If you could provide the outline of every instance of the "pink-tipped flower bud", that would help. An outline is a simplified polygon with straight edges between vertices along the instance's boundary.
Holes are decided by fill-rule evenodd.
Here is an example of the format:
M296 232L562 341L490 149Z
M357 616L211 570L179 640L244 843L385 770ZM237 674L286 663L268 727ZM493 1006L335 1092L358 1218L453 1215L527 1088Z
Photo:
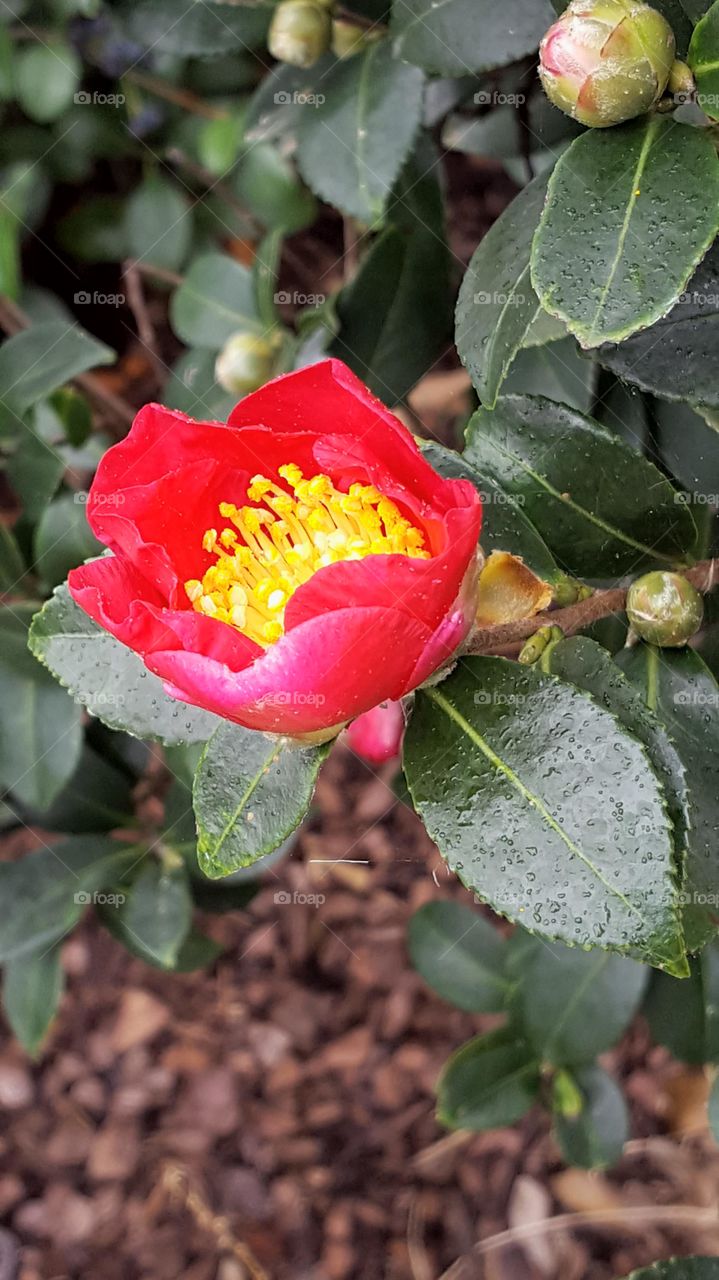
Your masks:
M657 103L666 89L675 56L675 39L672 30L662 15L648 5L634 0L572 0L567 9L545 35L540 46L540 77L547 96L560 109L584 125L598 128L615 125L644 113Z
M372 764L380 764L399 758L405 723L401 702L389 701L375 707L357 718L350 724L346 732L346 740L351 749L362 758Z

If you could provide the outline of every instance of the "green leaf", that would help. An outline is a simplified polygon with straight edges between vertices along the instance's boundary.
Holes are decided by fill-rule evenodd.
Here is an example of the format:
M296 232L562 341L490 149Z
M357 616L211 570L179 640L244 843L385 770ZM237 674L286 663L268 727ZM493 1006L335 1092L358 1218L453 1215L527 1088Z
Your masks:
M131 885L126 900L120 907L120 920L124 931L132 940L136 951L152 961L157 967L173 969L190 928L192 919L192 900L184 866L168 871L156 860L149 860Z
M496 550L505 551L522 558L531 570L545 581L554 582L563 576L546 544L514 499L492 480L480 474L464 456L431 441L422 445L424 455L437 472L449 478L462 478L470 480L482 497L483 513L481 544L486 557Z
M488 1034L471 1039L452 1055L446 1064L437 1086L438 1100L437 1119L443 1124L456 1129L484 1130L511 1125L523 1116L535 1102L539 1091L539 1066L529 1047L509 1028L502 1028Z
M227 722L221 724L208 742L195 775L193 798L198 834L198 857L204 874L216 879L251 864L280 845L300 824L309 806L319 769L327 754L329 747L298 747Z
M8 593L16 589L19 583L26 573L26 566L21 550L13 533L5 524L0 524L0 591Z
M174 364L164 388L162 402L169 407L178 409L195 417L199 416L214 421L225 421L238 400L236 394L226 392L218 383L215 375L216 351L197 347L184 352Z
M43 124L56 120L71 104L80 79L81 65L77 55L71 47L63 42L52 40L51 42L33 43L15 53L15 85L18 102L30 118Z
M633 1272L623 1280L719 1280L719 1259L712 1257L686 1257L653 1264L652 1266Z
M34 542L34 558L37 571L45 587L52 588L62 583L72 569L103 551L103 546L91 531L86 519L85 494L66 494L57 498L45 508L36 530Z
M690 560L698 535L691 511L656 467L590 418L542 397L501 397L493 411L480 409L468 423L466 456L472 465L514 495L558 559L570 573L591 578L619 576L652 565Z
M341 325L340 334L332 345L331 353L346 362L369 387L387 403L397 404L430 368L450 330L447 259L445 246L434 234L420 231L407 236L395 227L388 227L375 241L357 276L338 299L337 310Z
M719 408L719 381L716 376L715 357L719 335L719 242L717 242L702 263L679 300L669 314L651 327L617 346L603 346L597 354L600 362L620 376L642 388L671 400L687 400L700 404Z
M0 609L0 686L3 714L0 723L0 785L11 792L16 800L32 808L42 811L48 808L76 769L82 742L81 713L68 696L33 659L27 648L28 628L32 614L31 606L14 606Z
M253 264L253 273L257 311L262 324L268 329L272 329L279 321L277 306L278 282L285 233L281 228L268 233L258 245Z
M461 359L467 368L481 399L489 408L495 403L499 389L516 354L542 309L530 280L530 255L533 236L544 204L549 174L542 174L529 183L511 203L482 239L471 260L460 289L456 313L456 344Z
M223 178L234 165L240 151L244 136L244 118L242 114L234 115L229 114L207 121L197 139L198 158L201 164L219 179Z
M682 890L692 894L696 887L694 869L695 857L690 829L689 798L685 770L678 753L665 729L604 649L600 645L585 637L576 637L562 641L550 650L547 663L548 670L589 693L617 717L627 730L643 744L647 751L653 768L663 787L674 834L675 862L677 881ZM691 905L684 910L684 927L689 949L693 950L715 932L705 908Z
M188 5L178 6L175 0L126 0L123 13L130 34L149 51L195 58L213 55L243 55L247 50L260 47L265 41L273 9L271 4L210 0L194 0Z
M317 214L317 203L313 195L300 182L292 165L283 156L277 147L267 144L255 144L242 158L233 181L234 188L238 196L267 229L282 229L287 234L295 233L313 222Z
M324 101L311 109L305 106L299 127L298 166L306 182L316 194L345 213L371 224L380 218L420 125L424 77L417 68L393 60L388 42L380 41L361 54L338 64L328 73L321 86Z
M583 355L574 338L567 336L558 341L519 350L511 365L503 386L503 394L528 394L541 395L564 404L581 412L588 413L593 405L595 387L599 370L597 364Z
M137 846L124 845L105 837L79 836L48 846L13 863L0 863L0 963L6 963L53 944L68 933L95 895L101 892L138 858Z
M677 1059L695 1065L719 1060L719 950L715 944L708 946L691 961L690 979L681 981L664 974L654 974L643 1008L653 1039L658 1043L667 1047Z
M29 642L31 651L84 706L111 728L122 729L137 737L158 739L167 744L207 741L217 724L217 717L165 695L160 679L147 670L139 656L93 622L71 598L65 585L61 585L32 621Z
M75 771L50 807L43 812L43 825L47 830L72 834L98 833L129 825L132 812L132 782L125 773L116 768L101 755L85 744ZM24 820L32 825L34 813L24 808Z
M656 398L652 405L657 429L657 442L662 459L688 490L704 499L703 505L719 507L719 453L716 434L706 421L687 404L680 402L667 402Z
M529 955L521 974L518 1001L518 1010L522 1027L538 1058L553 1065L573 1067L588 1064L618 1041L638 1009L648 977L647 967L620 956L604 952L588 952L559 945L536 946Z
M115 352L89 335L79 325L57 320L37 324L7 340L0 349L0 435L4 430L16 431L23 428L22 416L28 408L80 373L95 366L111 363L115 360Z
M711 119L719 119L719 0L715 0L711 7L695 28L689 47L688 62L693 72L697 88L698 104Z
M177 336L191 346L218 348L237 331L262 333L262 326L258 318L252 276L248 269L227 255L210 252L198 258L192 263L183 283L173 295L170 307L170 320Z
M128 253L134 259L176 271L181 268L187 256L192 240L192 215L189 201L173 184L157 176L151 176L137 188L125 205L125 229Z
M125 212L125 200L113 195L98 195L87 198L58 221L57 238L62 248L74 258L82 262L118 262L125 258L128 252Z
M504 1010L510 986L503 973L504 943L498 931L475 910L450 901L438 901L425 904L411 918L408 930L408 946L411 962L429 986L445 1000L468 1012L499 1012Z
M618 1161L628 1137L628 1115L623 1093L613 1078L599 1066L594 1065L583 1068L577 1073L575 1082L582 1099L582 1108L577 1116L569 1116L554 1112L554 1131L565 1160L571 1165L591 1169L610 1167Z
M673 845L662 793L642 746L624 731L616 719L581 692L542 673L497 657L463 658L455 672L439 686L418 691L404 746L404 766L414 804L442 855L464 884L500 913L542 935L577 945L629 951L675 972L685 972L673 879Z
M656 115L611 129L587 130L561 157L550 180L547 200L532 249L532 282L545 309L564 320L585 348L609 341L619 342L662 317L674 304L715 237L719 224L719 158L706 132ZM682 206L687 216L674 217L672 193L679 183L682 193Z
M416 64L431 72L451 76L457 76L504 66L534 51L554 18L551 6L543 0L506 0L500 8L491 0L440 0L434 3L429 0L398 0L392 11L391 31L395 56Z
M37 1056L57 1011L64 986L64 975L61 965L59 948L50 947L31 952L6 964L3 978L2 997L4 1011L11 1028L17 1038L32 1058Z
M641 644L620 653L616 660L628 678L640 691L645 702L666 729L685 769L689 795L690 851L683 897L685 909L695 908L716 918L719 890L719 875L716 852L716 833L719 828L719 688L711 673L697 653L691 649L659 650L647 645Z

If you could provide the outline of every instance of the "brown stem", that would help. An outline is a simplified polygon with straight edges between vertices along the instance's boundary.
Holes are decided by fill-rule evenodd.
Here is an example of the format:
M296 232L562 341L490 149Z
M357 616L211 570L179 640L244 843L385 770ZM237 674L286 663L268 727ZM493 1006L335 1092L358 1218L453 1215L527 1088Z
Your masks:
M623 612L626 602L627 588L612 588L596 591L592 596L563 608L552 609L518 621L476 629L471 638L465 653L489 655L499 653L509 656L519 653L525 641L541 627L548 624L559 626L565 636L572 635L602 618ZM701 593L709 593L719 582L719 558L702 562L682 573Z
M227 119L230 114L228 110L214 106L191 92L171 85L161 78L137 69L132 69L125 73L125 78L154 96L159 97L176 105L191 113L209 120Z
M134 317L139 338L152 360L158 386L163 386L166 370L158 352L156 333L149 314L143 288L143 280L135 260L127 260L123 263L122 274L127 292L127 300Z

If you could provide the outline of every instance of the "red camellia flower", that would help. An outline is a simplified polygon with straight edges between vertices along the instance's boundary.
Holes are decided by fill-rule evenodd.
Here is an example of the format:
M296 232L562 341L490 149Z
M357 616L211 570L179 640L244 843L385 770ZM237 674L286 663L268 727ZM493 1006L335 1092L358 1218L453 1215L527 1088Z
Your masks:
M75 600L98 623L139 654L174 697L251 728L296 736L325 736L382 701L400 699L448 662L468 633L474 617L481 503L470 482L441 478L423 458L409 432L340 361L330 360L276 379L241 401L225 424L196 422L179 412L150 404L140 411L128 436L102 458L88 500L88 520L95 534L114 553L72 571L68 585Z

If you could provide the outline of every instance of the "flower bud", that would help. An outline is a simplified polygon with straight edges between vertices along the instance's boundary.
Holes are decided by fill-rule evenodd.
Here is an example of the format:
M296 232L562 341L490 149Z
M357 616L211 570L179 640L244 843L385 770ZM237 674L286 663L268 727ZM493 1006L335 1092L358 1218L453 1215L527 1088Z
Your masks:
M701 595L688 580L678 573L663 571L653 571L641 577L632 584L627 595L626 610L630 622L635 632L645 641L663 647L678 647L686 643L700 627L703 616L703 601Z
M283 0L276 9L271 22L268 37L268 50L277 59L293 66L308 69L329 49L332 25L330 13L318 0Z
M279 339L275 337L261 337L248 333L238 332L229 338L218 355L215 366L215 374L217 381L223 389L232 394L245 395L261 387L272 376L279 343Z
M331 43L332 51L338 59L348 59L383 37L384 33L381 28L367 29L345 19L334 18L332 22L332 38Z
M401 702L389 701L379 705L355 719L349 726L346 732L347 743L353 752L371 764L381 764L399 757L405 724L404 715Z
M661 97L667 85L675 54L675 40L672 30L662 15L648 5L632 0L573 0L545 35L540 46L540 77L547 96L560 109L581 123L593 127L608 127L647 112Z

